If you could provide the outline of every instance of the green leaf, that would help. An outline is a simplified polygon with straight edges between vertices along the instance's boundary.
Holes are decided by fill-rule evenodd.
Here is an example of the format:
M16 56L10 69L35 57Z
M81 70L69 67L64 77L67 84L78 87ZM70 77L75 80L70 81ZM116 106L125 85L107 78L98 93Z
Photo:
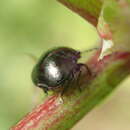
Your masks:
M91 23L96 26L97 25L99 16L101 11L102 5L102 4L101 0L57 0L59 1L65 5L69 8L74 11L78 14L85 18L85 19Z

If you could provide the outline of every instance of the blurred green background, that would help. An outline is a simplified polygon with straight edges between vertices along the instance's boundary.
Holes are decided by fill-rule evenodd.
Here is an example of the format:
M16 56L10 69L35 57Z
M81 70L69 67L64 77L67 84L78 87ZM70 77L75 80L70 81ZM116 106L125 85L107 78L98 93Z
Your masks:
M67 46L82 50L89 48L92 48L95 43L99 40L96 30L88 23L80 17L59 3L55 0L1 0L0 3L0 60L1 58L0 67L0 99L1 103L0 110L0 130L7 130L19 120L34 107L34 106L42 101L44 96L42 91L38 89L37 91L33 84L30 77L32 69L36 62L28 55L33 55L38 57L44 52L50 48L57 46ZM84 119L73 128L73 130L78 130L82 127L82 130L86 130L87 128L90 130L123 130L117 128L124 128L125 125L125 130L130 130L130 112L129 114L130 106L130 95L129 88L130 84L129 79L120 86L121 91L116 91L115 93L116 100L112 98L105 104L100 105L93 111ZM108 123L107 120L111 120L113 121ZM115 121L116 125L111 123ZM116 118L113 119L114 113ZM109 113L107 117L105 113ZM118 115L122 114L123 116ZM109 129L105 128L108 127Z

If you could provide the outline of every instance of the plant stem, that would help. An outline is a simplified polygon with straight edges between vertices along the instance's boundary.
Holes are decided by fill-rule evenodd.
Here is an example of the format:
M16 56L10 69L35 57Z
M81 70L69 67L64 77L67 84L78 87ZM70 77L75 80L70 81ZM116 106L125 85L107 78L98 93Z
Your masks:
M55 94L53 96L49 96L44 103L39 106L36 108L22 120L15 126L10 130L67 130L73 127L74 124L79 120L87 113L96 105L100 103L110 92L114 90L117 86L130 72L130 53L121 53L118 52L111 55L104 57L103 61L98 61L97 56L98 58L98 54L91 58L87 64L90 68L92 72L93 75L89 76L91 77L83 77L87 80L89 80L89 82L84 85L82 83L82 89L81 93L78 89L71 89L74 91L69 92L69 96L64 95L62 98L59 95Z

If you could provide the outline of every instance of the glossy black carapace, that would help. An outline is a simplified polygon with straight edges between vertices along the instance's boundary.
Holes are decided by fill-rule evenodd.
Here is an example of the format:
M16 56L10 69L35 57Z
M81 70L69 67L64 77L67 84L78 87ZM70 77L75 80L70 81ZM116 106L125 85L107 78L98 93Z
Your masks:
M77 62L80 57L80 52L75 50L71 48L63 47L59 47L61 48L56 48L49 51L40 57L40 59L34 68L32 72L32 79L35 85L41 88L47 93L49 89L50 90L54 90L58 88L62 88L62 90L61 94L65 94L63 93L71 86L69 85L74 79L77 81L79 80L81 73L81 67L85 67L88 73L90 73L90 72L86 64L79 63Z

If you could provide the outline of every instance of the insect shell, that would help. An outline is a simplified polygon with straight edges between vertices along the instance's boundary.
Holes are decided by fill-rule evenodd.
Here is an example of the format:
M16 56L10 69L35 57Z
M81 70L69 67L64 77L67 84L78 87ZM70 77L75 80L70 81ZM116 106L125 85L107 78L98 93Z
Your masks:
M40 57L40 59L36 65L33 69L32 74L32 80L35 85L43 89L46 94L49 90L53 90L52 91L58 88L62 88L61 95L63 95L67 90L68 92L69 87L71 87L70 84L74 79L77 81L79 80L81 73L82 73L81 68L84 67L86 68L87 72L90 72L86 64L78 63L77 62L80 57L81 53L78 51L71 48L65 47L58 47L60 48L56 48L49 51Z

